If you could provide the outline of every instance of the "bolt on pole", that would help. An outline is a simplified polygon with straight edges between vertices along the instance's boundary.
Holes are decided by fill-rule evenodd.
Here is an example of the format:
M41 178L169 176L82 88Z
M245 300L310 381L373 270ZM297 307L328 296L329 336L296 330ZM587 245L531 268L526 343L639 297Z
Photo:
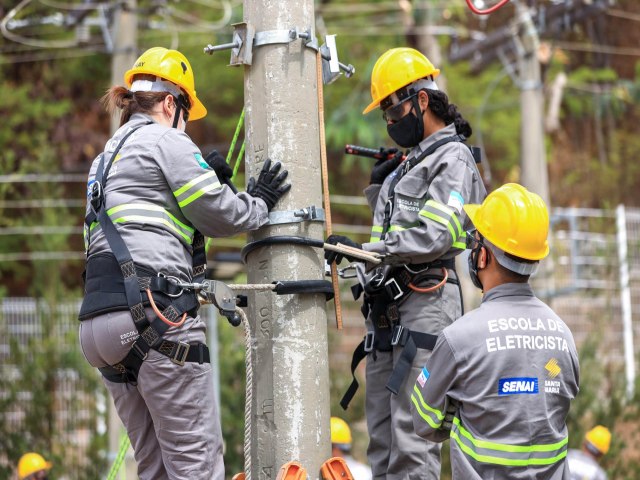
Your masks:
M310 478L318 478L321 464L330 457L328 354L326 300L324 294L303 294L277 296L272 292L257 292L249 295L249 317L253 334L253 375L250 471L246 472L247 478L260 479L275 478L281 465L292 460L299 461L309 473ZM252 66L245 66L246 153L247 177L257 176L266 158L282 162L288 171L292 189L276 206L274 211L294 211L309 205L322 206L322 201L316 71L317 53L305 46L302 38L288 43L263 44L253 50ZM324 265L321 250L299 245L271 245L256 249L248 255L248 284L269 283L276 280L315 280L324 278ZM254 27L256 32L314 29L314 4L312 0L244 0L244 21ZM266 226L248 236L250 242L278 235L291 235L323 239L323 225L318 222L299 222Z

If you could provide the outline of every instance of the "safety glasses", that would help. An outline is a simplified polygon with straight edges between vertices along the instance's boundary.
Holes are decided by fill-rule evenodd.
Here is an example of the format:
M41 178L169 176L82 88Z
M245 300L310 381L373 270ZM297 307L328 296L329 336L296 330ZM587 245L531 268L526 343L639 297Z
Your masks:
M482 235L478 233L476 229L472 229L467 231L466 232L466 249L473 250L477 245L477 248L484 247L483 239ZM477 233L480 238L476 238L476 233Z
M410 100L417 95L413 94L394 105L389 107L383 111L382 115L385 122L396 122L405 116L404 107L405 102Z

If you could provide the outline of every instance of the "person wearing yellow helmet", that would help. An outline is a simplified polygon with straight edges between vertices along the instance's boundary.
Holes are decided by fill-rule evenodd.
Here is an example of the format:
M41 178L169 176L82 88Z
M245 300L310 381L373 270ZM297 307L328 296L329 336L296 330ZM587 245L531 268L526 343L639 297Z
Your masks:
M362 245L345 236L331 235L325 241L330 244L343 244L384 255L383 264L378 267L357 263L358 278L364 297L363 312L366 318L367 336L354 353L353 366L366 357L366 412L369 435L368 458L375 478L400 479L437 479L440 471L440 445L420 439L414 432L410 412L410 398L413 382L429 355L439 332L462 314L462 299L455 267L455 257L465 250L465 231L470 224L462 205L481 202L486 194L472 150L464 143L473 130L436 83L440 71L420 52L411 48L393 48L381 55L371 73L371 101L363 113L380 109L390 137L401 148L412 148L405 161L399 151L392 159L382 159L373 166L369 184L364 193L373 212L371 238ZM356 259L346 254L325 251L327 263ZM342 403L345 408L357 387L353 382Z
M608 477L605 471L599 464L600 460L608 453L610 447L611 437L611 431L606 427L601 425L597 425L586 433L580 450L574 449L570 449L567 456L570 472L570 480L607 480Z
M474 282L484 293L481 306L465 315L443 330L429 359L416 380L411 398L413 422L417 435L439 443L450 438L452 478L461 480L490 478L568 480L569 474L566 460L568 443L566 419L571 402L578 393L579 375L578 355L570 329L553 310L536 297L529 283L529 278L549 252L548 240L549 220L547 208L541 197L515 183L504 185L488 195L481 205L465 205L465 210L475 228L467 233L470 273Z
M194 286L204 280L206 265L204 237L223 237L257 229L268 222L268 213L291 186L282 184L288 173L279 164L266 160L257 180L252 178L247 192L236 193L227 179L231 172L223 158L216 153L205 158L184 130L188 121L203 118L207 112L196 93L194 75L188 59L178 51L155 46L142 54L124 77L124 86L112 86L102 99L109 113L120 111L120 126L90 167L87 189L87 204L84 233L87 256L84 298L80 310L80 343L87 361L100 371L133 446L140 479L224 479L222 437L215 400L210 356L206 343L206 324L197 313L200 305Z
M47 480L49 471L53 466L51 462L46 461L42 455L34 452L30 452L21 456L18 463L18 480Z
M351 453L353 440L351 430L347 422L338 417L331 417L330 422L331 433L332 457L340 457L344 459L352 475L355 480L372 480L372 475L371 468L355 459Z

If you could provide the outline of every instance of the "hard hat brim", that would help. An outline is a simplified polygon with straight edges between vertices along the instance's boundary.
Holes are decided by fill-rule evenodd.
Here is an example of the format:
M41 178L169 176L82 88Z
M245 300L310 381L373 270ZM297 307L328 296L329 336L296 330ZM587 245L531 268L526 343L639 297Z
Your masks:
M462 206L464 210L475 227L475 218L477 213L481 206L480 204L469 204L465 205Z
M193 105L189 112L189 121L199 120L207 115L207 110L199 99L196 97L191 99Z
M367 114L376 108L379 107L380 103L380 100L375 100L369 104L364 110L362 113L363 115Z

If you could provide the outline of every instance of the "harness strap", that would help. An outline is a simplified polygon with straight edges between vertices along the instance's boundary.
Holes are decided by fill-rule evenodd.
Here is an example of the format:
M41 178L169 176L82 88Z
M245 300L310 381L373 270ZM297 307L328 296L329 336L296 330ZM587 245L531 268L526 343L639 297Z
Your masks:
M385 204L383 224L380 240L384 240L390 227L391 219L393 211L395 194L395 189L398 183L410 170L421 162L428 156L432 154L441 146L451 142L466 142L464 135L456 134L439 140L430 145L426 150L416 157L411 158L402 163L397 173L391 183L387 195L387 200Z
M145 309L141 294L141 287L151 288L152 283L154 290L166 293L171 288L162 280L148 279L141 282L137 275L136 268L129 250L106 211L105 190L109 172L114 160L127 139L142 126L152 122L130 129L118 144L105 167L105 155L101 156L97 169L95 181L92 187L90 203L92 212L85 221L91 223L97 218L113 255L117 262L123 277L126 301L139 335L124 359L116 365L99 369L106 379L120 383L136 383L139 369L142 363L147 357L149 349L153 348L169 358L173 362L183 366L186 361L204 362L204 344L197 344L197 349L190 358L191 345L181 342L175 343L162 338L170 326L157 317L150 322L146 319ZM206 257L204 237L197 230L194 234L192 255L193 261L194 281L199 282L203 280L206 267ZM162 316L173 322L186 312L198 307L192 304L198 301L196 295L178 295L162 312Z
M179 365L189 362L202 364L205 363L210 363L210 355L208 347L204 343L192 344L163 340L159 346L153 349L169 357L171 361ZM137 354L128 354L122 361L110 366L101 367L99 370L104 377L108 380L115 383L131 383L135 385L137 380L137 373L145 357Z
M359 384L355 376L355 371L360 362L367 356L369 352L365 351L365 342L367 337L355 348L352 358L351 365L352 382L340 401L341 407L345 410L347 410L348 406L359 387Z
M437 335L429 334L410 330L400 325L397 325L393 335L397 345L402 346L402 351L400 355L385 387L394 394L397 395L403 382L410 371L413 361L417 353L417 349L433 350L437 340Z

